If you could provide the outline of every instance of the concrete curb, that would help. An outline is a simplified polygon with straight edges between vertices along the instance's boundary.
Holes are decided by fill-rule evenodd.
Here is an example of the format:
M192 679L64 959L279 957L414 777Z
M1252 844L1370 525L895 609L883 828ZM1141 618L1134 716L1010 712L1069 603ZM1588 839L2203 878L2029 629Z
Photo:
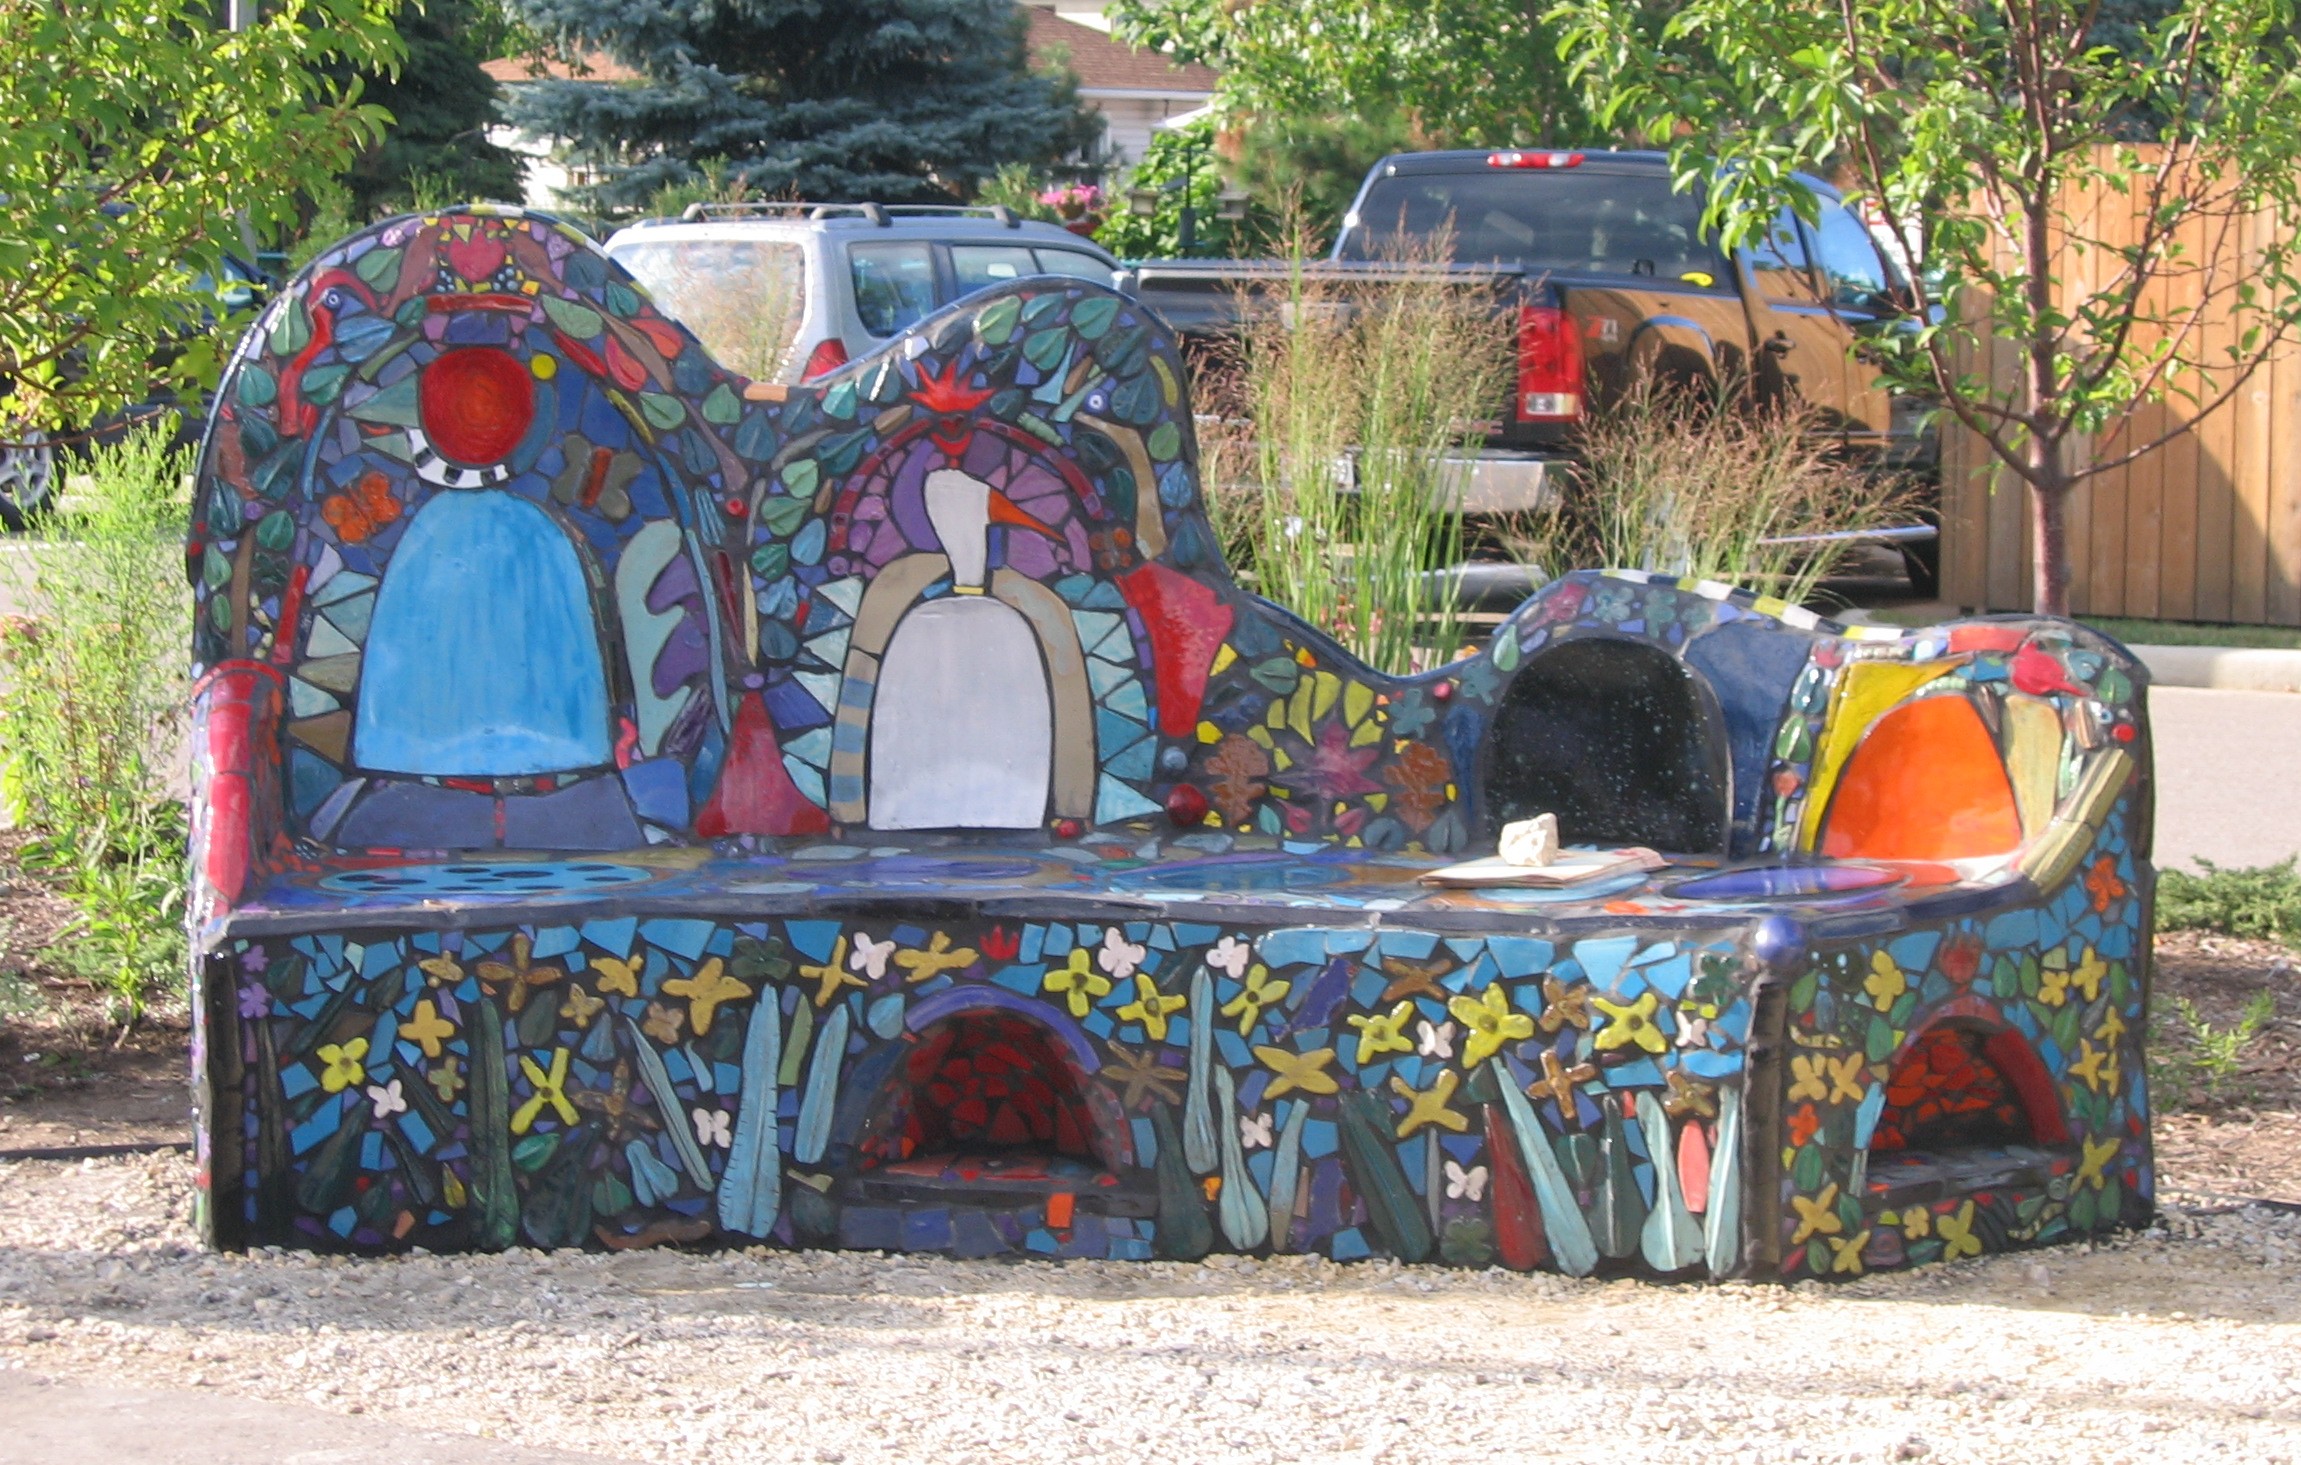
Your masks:
M2136 645L2127 648L2147 666L2154 685L2222 690L2301 693L2301 651L2285 649Z

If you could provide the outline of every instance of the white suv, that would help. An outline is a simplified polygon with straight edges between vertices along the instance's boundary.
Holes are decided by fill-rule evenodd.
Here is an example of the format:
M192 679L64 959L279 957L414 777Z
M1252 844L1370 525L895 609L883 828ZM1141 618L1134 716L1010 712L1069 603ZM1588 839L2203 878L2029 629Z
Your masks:
M748 203L692 205L679 219L648 220L619 230L605 249L642 283L663 309L691 329L722 364L757 381L792 383L819 376L872 349L926 315L970 293L1028 275L1052 274L1112 283L1119 264L1106 250L1053 224L1023 220L1007 209L924 205Z

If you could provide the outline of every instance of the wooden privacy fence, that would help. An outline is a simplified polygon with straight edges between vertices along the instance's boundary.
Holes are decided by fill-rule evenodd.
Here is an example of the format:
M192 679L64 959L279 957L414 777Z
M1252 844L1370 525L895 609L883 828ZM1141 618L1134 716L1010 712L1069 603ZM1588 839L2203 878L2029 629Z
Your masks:
M2138 412L2128 424L2081 451L2105 459L2180 427L2179 435L2137 460L2083 481L2070 502L2071 607L2078 614L2288 626L2301 625L2301 348L2288 341L2228 402L2200 419L2180 394ZM1976 609L2025 610L2032 606L2032 534L2026 485L1997 462L1977 437L1945 416L1942 429L1943 599ZM2204 303L2196 340L2180 353L2195 362L2224 361L2246 325L2227 288L2276 224L2265 215L2229 221L2195 220L2179 235L2185 258L2146 299L2157 318ZM2139 194L2097 189L2072 200L2068 212L2082 233L2111 248L2139 237L2143 206ZM1963 367L2011 383L2016 365L2011 342L1980 342ZM2115 264L2105 250L2066 251L2056 274L2075 289ZM2182 377L2195 401L2211 402L2227 384L2230 368L2189 370Z

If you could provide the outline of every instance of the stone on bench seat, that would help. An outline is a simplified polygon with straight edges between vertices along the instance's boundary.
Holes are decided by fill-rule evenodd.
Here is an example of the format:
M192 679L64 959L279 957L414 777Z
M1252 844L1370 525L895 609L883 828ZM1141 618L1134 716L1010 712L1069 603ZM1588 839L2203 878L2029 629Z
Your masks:
M1476 654L1414 678L1381 675L1228 577L1201 501L1185 368L1164 328L1129 300L1081 281L1028 279L968 298L829 377L796 388L737 379L584 238L540 215L468 209L386 222L328 251L278 297L232 361L205 448L190 549L200 674L193 895L203 1234L213 1243L370 1251L757 1241L983 1255L1193 1258L1217 1250L1722 1276L1832 1276L2079 1235L2145 1218L2153 1192L2142 1059L2151 872L2144 674L2121 647L2071 622L1995 617L1906 632L1841 626L1743 592L1624 571L1570 575L1542 589ZM1667 866L1559 889L1436 887L1425 875L1492 850L1503 822L1550 812L1568 845L1652 846Z

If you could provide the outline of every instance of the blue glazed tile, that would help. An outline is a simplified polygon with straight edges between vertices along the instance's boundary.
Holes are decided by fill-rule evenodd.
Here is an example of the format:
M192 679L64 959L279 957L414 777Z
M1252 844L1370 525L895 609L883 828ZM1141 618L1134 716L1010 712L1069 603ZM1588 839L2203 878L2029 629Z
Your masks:
M1317 928L1291 928L1263 934L1255 943L1255 956L1272 969L1324 961L1329 953L1326 930Z
M858 1206L849 1205L841 1209L838 1222L839 1245L847 1248L869 1250L900 1250L904 1229L903 1212L893 1207Z
M1418 961L1428 959L1437 944L1437 938L1433 933L1413 931L1383 931L1375 944L1381 956Z
M1611 991L1624 966L1639 947L1641 938L1634 936L1585 939L1574 944L1573 953L1591 987L1603 991Z
M1682 954L1645 968L1646 979L1649 986L1671 1001L1679 1000L1692 980L1694 957L1690 954Z
M703 920L656 919L643 922L640 928L641 934L649 943L691 960L699 959L713 931L713 923Z
M954 1233L951 1212L943 1207L902 1212L901 1228L902 1246L910 1250L947 1250L954 1244Z
M989 1217L976 1209L960 1209L951 1213L951 1249L954 1255L963 1259L974 1259L1003 1254L1011 1249L1012 1243L1002 1236Z
M1333 1260L1340 1262L1361 1259L1371 1255L1371 1249L1358 1227L1352 1227L1336 1232L1329 1242L1329 1254Z
M827 960L842 929L840 923L833 921L790 921L785 924L786 935L792 947L818 963Z
M2000 950L2030 946L2038 943L2038 916L2036 911L2025 908L2007 912L1990 920L1986 928L1985 942L1990 948Z
M1652 1058L1642 1057L1630 1062L1602 1070L1603 1077L1609 1086L1616 1088L1660 1086L1664 1081L1660 1068ZM1629 1130L1634 1140L1638 1132L1633 1125Z
M1515 937L1489 937L1484 944L1503 975L1509 978L1522 978L1539 974L1549 966L1554 950L1552 943L1531 938Z
M578 929L570 926L540 928L534 935L531 947L531 958L539 961L557 957L575 950L582 939Z
M1382 969L1368 964L1360 969L1350 988L1350 999L1358 1007L1371 1009L1376 1006L1387 987L1388 980Z
M311 1150L335 1134L339 1126L341 1111L335 1102L324 1102L315 1114L292 1131L290 1139L291 1150L294 1154L301 1155Z

